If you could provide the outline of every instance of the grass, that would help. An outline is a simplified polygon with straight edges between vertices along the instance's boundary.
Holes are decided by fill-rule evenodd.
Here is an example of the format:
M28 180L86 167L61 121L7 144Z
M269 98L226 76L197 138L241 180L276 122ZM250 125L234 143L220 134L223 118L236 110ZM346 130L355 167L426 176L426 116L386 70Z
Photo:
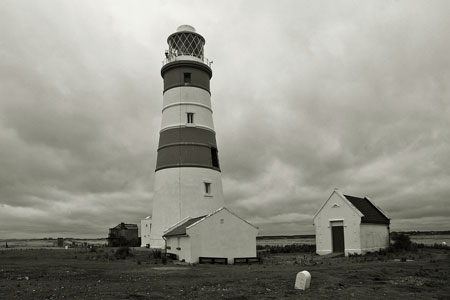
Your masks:
M50 250L20 250L14 249L0 250L0 299L365 299L399 299L403 298L424 299L447 299L450 292L450 251L443 249L418 248L414 251L387 252L361 256L326 258L309 253L277 253L263 252L263 264L230 266L224 265L203 265L185 266L175 265L169 259L164 266L162 259L148 249L130 249L130 254L123 259L115 257L117 249L97 248L95 253L88 249ZM312 275L311 288L306 291L294 290L294 282L296 273L307 269Z

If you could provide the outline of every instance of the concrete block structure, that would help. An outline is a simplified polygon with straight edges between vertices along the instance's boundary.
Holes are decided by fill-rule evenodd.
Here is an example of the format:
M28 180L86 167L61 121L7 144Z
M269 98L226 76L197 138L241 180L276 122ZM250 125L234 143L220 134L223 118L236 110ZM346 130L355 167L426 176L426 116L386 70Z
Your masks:
M361 198L342 194L338 190L334 190L328 199L323 203L318 211L314 216L313 221L316 233L316 250L317 254L322 255L342 252L347 256L350 254L363 254L368 252L377 251L389 247L390 237L390 220L388 216L367 197Z
M247 222L226 208L223 207L208 215L192 218L188 217L173 225L165 231L164 236L166 243L166 249L167 253L172 254L179 260L183 260L189 263L198 263L200 257L217 258L226 258L229 264L233 264L235 258L241 258L256 257L256 237L258 233L258 228Z

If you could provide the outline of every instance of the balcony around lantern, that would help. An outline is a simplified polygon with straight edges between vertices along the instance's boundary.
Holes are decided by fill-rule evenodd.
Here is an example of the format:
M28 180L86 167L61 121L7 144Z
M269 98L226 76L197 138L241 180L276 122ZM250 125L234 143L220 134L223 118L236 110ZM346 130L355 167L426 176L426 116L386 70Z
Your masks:
M205 64L210 68L213 61L210 61L208 58L204 57L198 57L190 55L177 55L179 56L171 55L167 55L165 59L162 62L162 66L163 66L171 62L187 60L200 62Z

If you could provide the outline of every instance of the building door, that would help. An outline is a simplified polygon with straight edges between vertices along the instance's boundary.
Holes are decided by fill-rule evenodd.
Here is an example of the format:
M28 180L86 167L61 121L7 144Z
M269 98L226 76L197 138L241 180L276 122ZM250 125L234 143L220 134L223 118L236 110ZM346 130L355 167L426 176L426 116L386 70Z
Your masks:
M343 226L332 226L332 239L333 253L342 252L344 252L345 247L344 246L344 233Z

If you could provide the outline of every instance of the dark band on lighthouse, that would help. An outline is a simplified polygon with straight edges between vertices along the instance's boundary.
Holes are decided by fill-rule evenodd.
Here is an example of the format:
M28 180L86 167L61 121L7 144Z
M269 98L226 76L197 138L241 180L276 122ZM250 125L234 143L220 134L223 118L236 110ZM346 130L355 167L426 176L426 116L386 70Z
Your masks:
M168 129L160 133L160 137L158 151L156 171L167 168L178 167L195 167L208 168L220 171L217 146L216 143L215 133L209 130L199 128L185 127Z
M212 70L207 66L203 63L198 62L194 61L175 61L165 65L161 71L161 75L164 80L164 92L172 88L183 86L191 86L201 88L209 92L210 94L210 80L212 76ZM185 75L189 75L188 77Z

